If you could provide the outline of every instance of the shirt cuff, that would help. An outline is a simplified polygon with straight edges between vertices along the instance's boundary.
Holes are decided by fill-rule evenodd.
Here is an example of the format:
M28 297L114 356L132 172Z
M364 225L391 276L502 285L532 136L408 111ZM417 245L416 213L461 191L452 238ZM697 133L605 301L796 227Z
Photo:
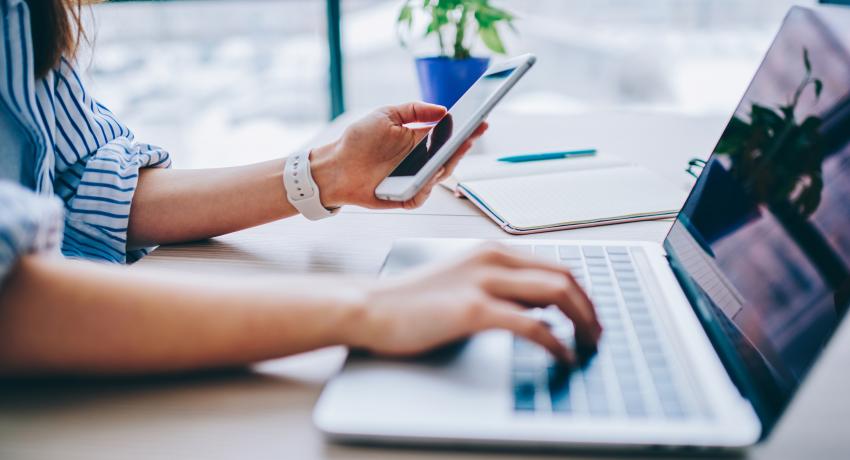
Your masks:
M151 167L168 168L172 164L168 152L156 146L138 143L122 137L105 145L88 158L75 194L66 201L67 215L62 251L66 256L122 263L132 263L147 254L153 247L127 250L127 233L132 201L138 182L140 168Z

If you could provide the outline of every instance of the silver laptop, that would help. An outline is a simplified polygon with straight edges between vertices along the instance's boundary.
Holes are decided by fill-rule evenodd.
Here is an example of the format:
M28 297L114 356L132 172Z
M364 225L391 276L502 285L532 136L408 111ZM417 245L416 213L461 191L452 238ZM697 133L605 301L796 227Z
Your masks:
M581 368L563 370L539 347L502 331L491 331L417 360L389 360L352 356L322 394L313 417L318 427L332 438L345 441L620 448L683 447L734 449L751 445L767 437L841 321L850 300L850 37L850 13L841 9L792 9L664 243L509 239L506 245L570 267L593 300L605 330L596 354ZM405 240L396 242L382 271L386 277L435 259L453 256L477 243L469 240ZM552 309L533 311L549 322L565 341L571 341L570 321Z

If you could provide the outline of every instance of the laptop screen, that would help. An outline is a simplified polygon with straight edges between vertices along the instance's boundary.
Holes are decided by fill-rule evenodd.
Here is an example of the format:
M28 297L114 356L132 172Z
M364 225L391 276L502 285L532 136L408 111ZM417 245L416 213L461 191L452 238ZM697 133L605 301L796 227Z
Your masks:
M685 282L704 306L697 309L703 319L716 333L745 375L761 416L771 425L778 417L836 329L850 302L850 11L836 8L813 10L794 7L787 16L775 40L718 143L665 242L666 247Z

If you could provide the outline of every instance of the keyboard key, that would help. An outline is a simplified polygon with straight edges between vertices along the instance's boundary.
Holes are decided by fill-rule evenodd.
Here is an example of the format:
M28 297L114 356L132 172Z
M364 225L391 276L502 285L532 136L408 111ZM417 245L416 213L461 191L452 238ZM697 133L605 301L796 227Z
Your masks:
M610 254L608 258L610 261L615 262L631 262L631 258L629 255L619 254Z
M674 383L668 379L664 381L654 381L655 388L658 395L661 400L678 400L677 391Z
M625 273L629 273L634 271L634 266L630 260L626 261L622 260L611 260L611 266L617 271L621 271Z
M609 270L607 266L602 266L588 265L587 271L591 276L598 275L596 276L603 275L608 279L613 280L610 275Z
M641 418L647 416L647 412L644 404L642 400L640 401L629 401L624 403L626 412L629 417L637 418Z
M635 318L651 318L650 312L646 303L641 301L634 301L627 305L630 317Z
M630 313L631 319L632 319L632 323L638 327L644 327L651 328L653 325L651 317L647 314L648 315Z
M532 371L519 371L515 369L512 374L514 393L514 408L518 411L533 411L535 408L535 402L538 377L539 373Z
M591 258L587 260L587 266L590 267L605 267L607 272L608 263L607 263L606 259L602 258Z
M589 413L594 416L603 416L609 414L609 409L608 402L606 398L603 393L597 393L589 393L587 398L588 408Z
M617 376L620 387L623 392L633 391L636 392L640 392L641 384L635 367L627 367L630 365L625 365L617 367Z
M613 266L612 265L612 269L616 278L620 281L631 282L637 282L638 280L637 275L635 271L631 269L625 269L621 267Z
M559 258L567 260L581 260L581 252L579 246L572 246L566 245L564 246L559 246L558 248Z
M645 354L645 358L649 367L652 368L665 368L667 365L667 360L663 354Z
M661 347L660 342L657 337L653 334L654 335L641 336L637 337L642 349L645 349L651 347Z
M641 292L640 284L636 282L624 281L626 282L619 282L619 286L625 297L627 292L632 293L636 293Z
M616 254L621 255L623 254L627 255L629 250L625 247L619 246L608 246L610 247L606 247L606 249L609 255L612 255Z
M568 261L564 261L564 265L568 267L572 272L585 272L585 270L584 266L580 261L578 262Z
M658 387L662 387L669 383L672 384L673 378L668 368L664 367L650 367L649 370L652 377L653 383Z
M615 367L620 368L631 365L632 363L632 357L628 342L626 339L619 342L614 342L606 344L607 348L610 352L612 360L614 361Z
M664 413L667 417L674 418L681 418L686 415L684 409L678 400L662 400L661 406Z
M522 412L535 410L535 386L526 382L514 385L514 410Z
M533 253L533 246L529 245L511 245L510 248L516 252L518 252L522 254L523 255L532 255Z
M623 323L619 316L603 315L598 315L598 317L604 328L605 327L609 327L617 325L622 325Z
M550 245L543 245L539 246L534 246L534 255L539 258L552 262L557 260L556 246Z
M649 341L646 343L641 345L641 347L644 351L644 353L651 354L662 354L663 350L659 342L655 341Z
M622 293L624 297L624 302L627 309L631 313L632 309L633 310L647 309L647 305L643 297L638 294L630 293Z
M639 280L635 277L629 276L623 276L615 274L615 279L617 280L618 284L618 285L627 284L639 284Z
M551 403L553 412L564 414L572 413L573 409L573 405L571 399L571 394L569 390L569 385L565 385L565 390L551 393Z
M601 246L582 246L582 252L586 258L605 258L605 253Z
M598 288L603 289L611 293L611 297L614 297L616 300L616 291L614 290L614 286L610 279L604 277L596 276L591 276L590 279L591 285Z

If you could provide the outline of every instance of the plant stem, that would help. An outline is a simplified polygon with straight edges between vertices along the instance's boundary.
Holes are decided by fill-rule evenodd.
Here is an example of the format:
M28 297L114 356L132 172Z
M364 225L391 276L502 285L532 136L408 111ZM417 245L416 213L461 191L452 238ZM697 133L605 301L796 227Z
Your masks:
M442 30L439 30L436 32L438 39L440 51L440 54L444 56L448 56L448 54L445 47L444 40L442 34Z
M468 12L466 4L461 5L461 13L458 21L456 25L456 31L454 45L454 59L465 59L469 57L470 53L463 45L466 28L467 12Z

